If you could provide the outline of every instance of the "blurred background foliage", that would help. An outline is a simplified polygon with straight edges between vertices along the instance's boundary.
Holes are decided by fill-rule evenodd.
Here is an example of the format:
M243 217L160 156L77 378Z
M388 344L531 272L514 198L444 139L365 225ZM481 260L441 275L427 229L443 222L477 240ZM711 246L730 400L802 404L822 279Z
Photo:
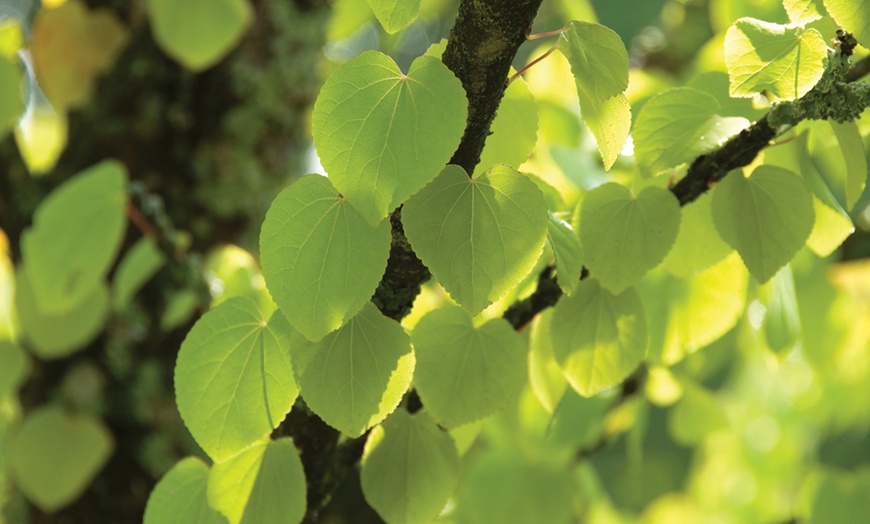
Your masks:
M181 424L173 399L172 372L178 347L196 315L229 296L249 295L265 310L273 309L255 259L259 225L272 198L291 180L320 168L309 138L309 115L320 84L338 65L365 50L378 49L392 56L402 68L448 34L458 6L456 0L423 0L419 19L394 36L383 32L364 0L245 0L251 11L246 28L223 58L194 71L169 57L156 39L145 0L0 0L0 50L10 64L29 57L11 73L25 79L21 105L5 83L0 100L0 247L0 523L139 522L152 485L182 456L202 454ZM590 399L577 396L549 366L544 341L550 315L542 314L526 332L530 342L530 384L516 405L485 421L453 431L465 453L462 480L442 522L564 522L576 515L594 523L763 522L851 522L870 510L870 201L866 193L850 214L857 230L826 258L805 249L792 264L793 284L786 321L775 323L772 285L751 284L726 321L722 297L736 280L697 279L675 284L673 266L656 269L640 287L653 331L648 363L622 387ZM42 200L67 178L107 158L119 159L129 174L132 208L119 259L109 276L115 290L113 305L98 333L68 357L48 360L28 355L14 299L22 236ZM628 94L634 115L650 97L672 86L693 85L721 100L724 114L756 119L765 113L765 99L729 100L722 48L725 30L740 16L787 23L781 0L545 0L532 32L552 31L573 19L597 21L614 29L628 46L633 68ZM586 191L607 180L629 181L635 168L630 150L606 174L579 116L570 70L555 54L524 74L538 107L537 146L522 170L538 174L554 208L571 209ZM39 503L10 476L11 441L27 416L59 417L57 406L92 423L103 440L93 470L59 507ZM844 159L836 143L813 137L807 145L810 161L842 202ZM337 492L323 522L378 522L377 516L364 506L355 477ZM691 311L700 301L710 310L708 328L675 353L672 347L675 300ZM439 290L427 287L406 322L408 326L441 300ZM531 41L514 62L517 69L545 52L552 42ZM65 53L39 51L46 34L68 38ZM814 24L829 38L836 28L824 19ZM858 122L866 146L870 120Z

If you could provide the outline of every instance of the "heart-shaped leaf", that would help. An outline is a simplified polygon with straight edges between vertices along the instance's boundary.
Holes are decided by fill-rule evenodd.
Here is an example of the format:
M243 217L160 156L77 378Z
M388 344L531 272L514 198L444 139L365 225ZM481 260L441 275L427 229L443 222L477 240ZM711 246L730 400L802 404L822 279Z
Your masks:
M740 18L727 31L725 39L725 59L730 79L730 94L734 97L749 97L766 90L779 98L790 100L802 97L814 87L824 72L827 49L824 39L817 30L786 26L749 18Z
M398 410L373 431L367 441L360 475L362 490L366 500L386 522L393 524L422 524L430 522L439 514L453 492L459 477L460 467L458 452L450 435L437 426L430 416L424 411L412 415L404 410Z
M634 128L633 137L638 162L654 175L693 160L699 155L710 151L744 128L749 126L749 121L741 117L720 117L717 113L720 109L719 103L713 95L693 88L683 87L670 89L650 99L639 112Z
M278 195L266 215L260 235L260 248L263 273L269 292L293 327L311 340L316 341L338 328L359 312L372 296L385 269L390 248L391 235L388 220L375 227L368 224L354 207L335 190L327 178L311 175L300 179Z
M150 494L145 510L143 524L227 524L226 518L209 506L206 494L209 471L208 467L198 458L188 457L179 462L159 481Z
M180 347L175 369L175 384L176 400L181 416L194 439L215 461L227 460L274 430L290 410L297 395L289 353L290 326L279 310L267 322L251 299L236 297L220 304L201 317L190 331Z
M312 131L319 156L333 184L359 211L372 224L376 224L390 212L432 180L443 169L458 145L466 124L467 102L461 83L441 61L431 56L421 56L413 62L407 75L402 73L392 59L381 53L372 51L363 53L344 64L326 81L314 106L312 117Z
M111 434L101 421L85 415L74 416L66 414L60 407L46 406L33 411L24 420L18 432L13 438L8 449L9 465L17 486L35 505L44 511L51 513L69 504L81 495L112 453L113 443Z
M670 191L655 187L648 187L635 196L624 186L614 183L606 183L586 194L581 207L580 236L584 251L584 261L591 273L604 287L617 294L633 284L663 260L674 243L678 232L681 215L678 201Z
M794 24L806 24L822 17L815 3L817 0L783 0L783 5L789 16L789 20Z
M581 282L575 294L569 297L562 297L556 305L551 324L554 354L571 386L583 396L591 396L622 381L638 366L645 356L648 342L646 319L640 297L634 289L629 289L618 295L614 295L599 285L595 280L588 279Z
M349 436L357 437L382 420L394 410L411 383L415 362L409 338L398 323L383 315L369 302L359 314L344 326L315 344L296 336L290 346L302 396L310 408L327 423Z
M199 71L209 68L226 56L239 42L252 21L252 9L248 0L187 0L180 2L173 0L148 0L148 9L155 40L164 52L189 69Z
M792 258L805 243L812 229L815 218L811 193L802 179L788 170L776 166L762 165L755 169L748 179L738 172L727 177L714 189L712 206L714 222L723 239L738 251L750 272L759 282L764 283Z
M306 505L306 483L301 461L292 441L287 438L255 445L227 461L215 464L208 479L207 494L210 505L222 513L231 524L248 523L297 524L304 518Z
M524 340L504 319L496 318L476 328L467 313L458 307L449 305L426 314L415 326L412 337L417 359L414 384L426 408L439 423L449 428L472 422L492 414L517 397L526 381L526 348Z
M470 179L461 167L449 165L436 180L410 199L403 209L403 221L406 234L415 251L452 297L472 315L476 315L490 304L504 295L529 273L541 254L547 233L547 211L543 195L532 181L507 166L495 166L476 179Z

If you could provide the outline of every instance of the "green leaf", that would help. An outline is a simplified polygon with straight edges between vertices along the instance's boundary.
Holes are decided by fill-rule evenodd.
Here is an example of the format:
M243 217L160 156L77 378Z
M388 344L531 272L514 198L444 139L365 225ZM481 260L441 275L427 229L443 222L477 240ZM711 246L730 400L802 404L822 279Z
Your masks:
M604 289L594 280L588 279L581 282L575 294L570 297L562 297L555 307L552 322L553 352L571 386L580 394L588 397L619 383L629 376L645 357L647 346L647 327L643 306L635 289L627 289L617 296Z
M420 0L368 0L369 5L386 32L390 34L393 34L410 25L417 17L420 7Z
M567 388L567 382L554 355L552 343L551 324L553 308L547 308L532 320L529 333L529 352L528 356L529 382L531 388L536 397L549 413L554 413Z
M306 504L306 482L301 461L295 447L289 438L254 445L226 462L215 464L208 479L207 496L211 507L216 509L226 516L231 524L247 523L294 524L301 522L305 514Z
M459 522L470 524L510 523L515 524L565 523L573 521L572 500L576 490L571 472L566 468L544 462L530 463L522 454L507 450L500 450L487 456L475 463L458 490L456 514L461 515Z
M763 165L755 169L748 179L738 171L725 178L714 190L712 208L715 225L724 240L737 250L750 272L760 283L764 283L792 258L805 243L813 227L814 215L812 196L803 180L789 171L779 167Z
M359 211L372 224L377 224L381 219L437 176L446 164L458 145L466 125L467 101L461 83L441 61L431 56L421 56L413 62L407 75L403 74L393 60L384 54L372 51L363 53L344 64L326 81L316 101L312 116L312 131L317 152L333 184Z
M614 183L606 183L586 194L581 207L580 238L584 251L584 261L593 276L606 288L617 294L630 286L663 260L674 243L678 233L681 215L679 203L672 193L662 188L648 187L635 196L624 186Z
M783 0L783 5L787 13L792 24L803 25L815 21L822 17L815 3L816 0Z
M385 270L391 242L390 224L386 220L376 227L368 224L354 207L334 189L327 178L311 175L300 179L280 193L267 212L260 236L261 261L265 280L272 297L293 326L310 340L316 341L338 328L359 312L372 296Z
M820 257L826 257L832 254L854 231L855 227L849 216L841 208L835 209L824 204L819 198L813 195L813 206L816 219L810 236L807 240L807 246Z
M766 90L781 99L790 100L800 98L813 88L824 72L827 49L824 39L818 31L770 23L750 18L740 18L727 31L725 41L725 59L730 78L730 95L736 97L751 97Z
M22 73L19 67L5 57L0 56L0 92L7 93L0 98L0 138L5 137L8 132L15 124L24 111L24 100L21 91Z
M439 428L425 411L412 415L400 409L373 430L367 441L360 475L363 493L366 500L388 524L423 524L432 521L444 507L452 493L458 480L460 471L459 456L450 435Z
M850 122L838 123L834 121L829 121L838 141L846 165L845 184L846 206L847 210L852 210L864 192L868 174L867 158L862 137L856 122Z
M141 287L165 264L166 259L153 240L147 237L143 237L127 252L119 264L112 283L113 305L116 310L124 308Z
M25 352L14 343L8 340L0 340L0 399L15 393L25 380L31 367L31 363Z
M737 254L731 251L731 255L727 256L724 260L701 272L674 283L664 298L669 314L665 327L665 336L661 359L666 365L672 365L685 357L716 341L736 325L744 312L747 294L748 274Z
M685 278L704 270L716 264L734 251L721 237L715 229L712 214L712 195L708 192L703 194L689 205L681 207L681 225L674 245L664 260L663 265L670 273L679 278Z
M208 504L206 493L210 470L199 458L189 457L180 461L156 484L149 497L145 510L143 524L224 524L228 521Z
M517 168L528 159L537 141L538 119L538 109L536 101L523 77L517 77L506 89L493 122L478 164L475 169L474 177L478 176L487 169L496 164L504 164Z
M682 87L670 89L650 99L639 112L635 125L633 135L636 156L639 163L654 175L688 162L722 144L730 137L749 125L749 121L739 117L721 117L716 113L721 109L715 97L707 93L693 88Z
M298 337L294 338L291 351L301 393L308 407L327 423L349 436L357 437L382 420L394 410L409 386L414 372L415 358L407 335L398 323L383 315L369 302L359 314L344 326L317 343L308 342Z
M408 201L402 212L405 232L414 250L452 297L472 315L476 315L493 302L507 293L529 273L542 253L547 231L547 211L542 193L532 181L507 166L495 166L476 179L469 178L461 167L449 165L437 179Z
M777 272L773 279L769 284L767 310L764 320L764 331L767 342L771 350L781 353L791 349L799 341L801 329L794 278L792 273L791 266L787 264Z
M582 247L579 237L573 230L570 224L550 214L549 217L547 238L553 249L556 261L557 275L557 282L562 290L568 295L572 294L578 285L583 267L582 252Z
M351 36L365 24L373 19L373 13L371 9L367 8L367 4L366 0L336 0L331 6L331 14L327 30L327 40L332 42L345 39Z
M251 299L235 298L220 304L203 315L190 331L180 347L175 369L176 400L180 414L191 434L200 446L215 461L225 461L269 434L290 410L297 396L288 348L291 328L280 312L275 312L267 322Z
M38 307L32 291L29 269L19 268L16 281L16 306L21 329L24 337L30 343L29 348L42 359L53 359L65 357L84 347L93 340L102 329L109 312L109 293L105 284L99 283L81 300L72 309L56 315L43 313Z
M852 34L863 45L870 44L870 0L824 0L824 5L830 15L838 25Z
M71 503L81 495L111 455L114 446L111 434L101 421L85 415L68 415L60 407L44 406L27 415L9 445L8 454L10 468L17 486L27 498L43 511L51 513Z
M197 292L190 288L184 288L179 290L168 293L165 299L166 303L160 317L159 326L162 331L168 332L190 321L200 304L200 296Z
M252 8L247 0L187 0L183 2L172 0L148 0L148 9L155 40L164 52L189 69L195 71L202 71L214 65L226 56L239 42L252 21Z
M578 91L584 93L586 97L594 101L602 101L622 93L628 87L629 71L629 60L627 51L623 42L619 35L611 29L597 23L577 21L572 21L567 24L566 29L560 36L557 47L570 63Z
M117 161L104 161L74 176L44 199L34 214L33 226L25 232L22 238L22 252L36 304L45 314L60 314L71 310L88 295L92 294L99 283L103 281L115 257L123 237L126 224L127 178L125 167Z
M609 170L624 147L630 130L631 120L631 110L627 99L623 93L628 85L628 55L622 40L613 30L596 23L571 21L557 43L557 47L569 61L576 86L583 119L596 140L603 160L605 170Z
M450 428L472 422L490 415L518 397L526 380L526 346L522 337L503 318L495 318L478 327L473 326L471 317L459 307L448 305L429 313L418 322L411 335L417 359L414 383L421 400L433 417L443 426Z

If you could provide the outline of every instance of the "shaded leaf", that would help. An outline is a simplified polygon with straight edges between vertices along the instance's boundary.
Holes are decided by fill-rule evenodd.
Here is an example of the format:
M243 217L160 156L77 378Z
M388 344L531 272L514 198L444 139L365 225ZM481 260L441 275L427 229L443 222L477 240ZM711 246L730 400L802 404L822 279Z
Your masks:
M824 0L824 5L830 15L836 22L839 26L852 33L858 41L864 45L870 44L870 0Z
M143 237L126 253L118 266L112 283L113 305L115 309L122 309L145 283L165 264L166 258L159 250L153 240L147 237Z
M556 261L557 275L557 282L562 290L569 295L575 290L579 281L583 267L582 252L582 247L579 237L574 231L570 224L550 214L549 217L547 238L553 249Z

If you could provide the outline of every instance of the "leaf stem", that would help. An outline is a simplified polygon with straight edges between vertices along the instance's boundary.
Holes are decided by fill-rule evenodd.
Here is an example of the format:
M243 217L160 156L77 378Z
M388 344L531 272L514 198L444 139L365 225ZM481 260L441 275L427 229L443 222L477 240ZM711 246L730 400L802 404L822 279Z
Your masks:
M509 85L515 80L523 73L536 64L544 59L557 49L557 45L554 44L553 46L540 56L529 63L509 78L506 85Z
M566 31L568 27L563 27L557 30L533 34L530 33L530 27L526 32L526 40L533 40L546 37L560 35Z

